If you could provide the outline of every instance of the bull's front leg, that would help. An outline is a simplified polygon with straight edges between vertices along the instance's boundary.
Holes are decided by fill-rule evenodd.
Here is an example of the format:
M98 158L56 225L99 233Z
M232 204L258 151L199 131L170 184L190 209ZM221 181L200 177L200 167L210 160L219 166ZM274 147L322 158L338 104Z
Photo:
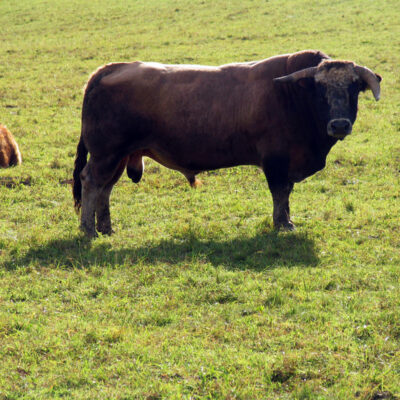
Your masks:
M265 161L263 167L273 199L273 221L275 229L281 229L294 230L294 225L290 219L290 214L289 197L294 185L288 178L288 161L282 157L275 157Z
M283 228L289 230L294 230L294 225L291 220L290 217L289 196L293 187L293 183L286 183L285 185L279 186L270 187L272 195L273 201L273 217L274 227L277 229Z

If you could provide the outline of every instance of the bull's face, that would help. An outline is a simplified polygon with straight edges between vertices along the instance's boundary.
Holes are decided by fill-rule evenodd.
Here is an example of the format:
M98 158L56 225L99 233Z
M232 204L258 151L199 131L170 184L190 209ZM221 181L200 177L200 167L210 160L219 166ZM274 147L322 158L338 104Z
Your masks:
M326 127L327 134L337 139L342 139L346 136L351 133L353 124L356 118L358 98L359 93L362 88L362 82L354 70L353 65L341 63L336 66L322 68L315 74L314 79L315 91L317 102L318 113L322 118Z
M353 124L356 118L358 98L359 92L369 88L373 91L376 100L378 100L380 91L379 84L381 78L365 67L360 67L351 62L326 60L321 63L318 67L314 67L299 71L287 76L275 79L278 82L290 82L304 86L309 90L315 106L315 110L322 129L326 129L326 133L330 136L341 140L351 133Z

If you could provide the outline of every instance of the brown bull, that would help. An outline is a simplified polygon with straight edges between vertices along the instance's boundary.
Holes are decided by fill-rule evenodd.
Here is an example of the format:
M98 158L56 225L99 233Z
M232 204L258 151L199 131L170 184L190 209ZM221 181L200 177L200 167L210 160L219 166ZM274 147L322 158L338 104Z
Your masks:
M275 227L293 229L289 211L289 196L295 182L299 182L324 167L327 155L333 145L350 133L356 117L359 92L370 88L378 101L381 78L370 70L348 61L335 61L319 51L305 51L278 56L257 62L231 64L215 67L188 65L171 65L138 62L109 64L100 68L91 76L85 91L82 113L82 129L75 162L73 193L77 210L81 207L81 228L88 236L96 236L95 215L97 219L97 231L106 234L112 233L109 209L109 199L112 188L126 167L128 175L135 183L140 181L144 168L143 156L150 157L165 166L182 172L192 185L196 184L195 175L203 171L242 165L254 165L263 168L273 199L273 219ZM87 163L88 151L91 157Z
M21 155L17 144L13 136L6 126L0 124L0 167L4 168L21 164Z

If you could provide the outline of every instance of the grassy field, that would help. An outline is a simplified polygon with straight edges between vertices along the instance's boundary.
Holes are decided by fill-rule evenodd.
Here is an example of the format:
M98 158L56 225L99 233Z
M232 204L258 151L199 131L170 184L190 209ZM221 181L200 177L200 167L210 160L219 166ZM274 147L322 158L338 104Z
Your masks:
M400 167L400 3L396 0L321 0L251 0L211 1L1 0L0 11L0 122L7 125L20 145L24 164L0 172L0 400L61 398L92 399L400 399L400 267L399 189ZM243 167L202 174L203 187L192 191L183 176L148 160L142 182L135 186L124 174L111 196L111 212L116 234L89 242L79 232L70 186L64 181L71 178L76 147L80 133L80 112L84 85L93 69L110 61L148 60L169 63L217 64L258 59L308 48L319 49L338 59L350 59L383 75L382 100L376 104L370 92L360 95L359 116L352 135L332 149L325 169L295 187L291 205L297 231L276 233L272 228L272 201L262 172L256 168Z

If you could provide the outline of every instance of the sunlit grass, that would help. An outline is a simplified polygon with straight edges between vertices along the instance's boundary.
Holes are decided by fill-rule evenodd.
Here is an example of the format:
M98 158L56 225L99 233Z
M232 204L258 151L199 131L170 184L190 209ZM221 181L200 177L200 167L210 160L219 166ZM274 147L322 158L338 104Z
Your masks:
M22 166L0 171L0 399L72 398L77 399L350 399L396 398L400 396L399 246L400 84L398 78L400 34L398 1L229 1L153 1L139 2L7 0L0 2L1 41L0 50L0 122L6 124L18 141L23 157ZM294 188L291 205L296 233L275 232L272 228L272 201L262 172L258 168L244 167L202 174L203 187L192 191L183 176L146 159L146 173L138 186L124 175L111 195L111 212L116 234L89 242L80 234L69 185L79 134L83 88L90 73L103 63L138 59L159 62L217 64L258 59L308 48L319 49L337 58L353 60L382 74L382 100L376 104L370 92L360 95L359 115L352 135L332 149L325 169Z

